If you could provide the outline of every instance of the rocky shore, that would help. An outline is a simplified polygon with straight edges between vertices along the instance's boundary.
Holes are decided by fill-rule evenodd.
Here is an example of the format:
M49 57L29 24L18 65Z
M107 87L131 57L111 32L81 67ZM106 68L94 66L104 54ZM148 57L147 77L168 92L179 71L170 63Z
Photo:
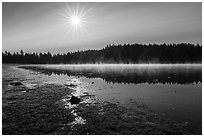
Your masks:
M188 125L184 124L180 124L165 117L163 117L147 109L138 106L138 110L134 110L128 109L123 107L118 104L114 104L109 102L101 102L92 96L87 94L80 97L81 101L77 104L70 104L70 97L74 90L70 89L66 86L59 86L52 84L48 84L37 87L34 89L30 89L21 84L13 86L9 84L9 82L4 81L3 84L4 84L3 97L3 119L2 130L4 135L10 135L14 134L18 135L25 134L90 134L96 134L100 135L105 134L111 134L115 135L120 134L138 134L142 135L147 134L190 134L187 130Z

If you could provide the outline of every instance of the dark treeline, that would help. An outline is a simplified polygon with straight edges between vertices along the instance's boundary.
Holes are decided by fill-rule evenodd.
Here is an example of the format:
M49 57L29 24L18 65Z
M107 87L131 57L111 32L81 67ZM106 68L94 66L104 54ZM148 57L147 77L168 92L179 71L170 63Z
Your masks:
M149 45L142 44L138 44L108 45L104 48L100 50L90 50L73 52L69 52L65 54L53 54L53 56L50 52L44 53L25 53L21 50L18 54L18 52L11 53L6 50L2 55L2 63L11 63L34 64L60 64L58 63L70 64L77 63L75 64L90 63L202 63L202 46L198 44L196 45L187 43L175 44L164 44L157 45L159 44L147 44Z

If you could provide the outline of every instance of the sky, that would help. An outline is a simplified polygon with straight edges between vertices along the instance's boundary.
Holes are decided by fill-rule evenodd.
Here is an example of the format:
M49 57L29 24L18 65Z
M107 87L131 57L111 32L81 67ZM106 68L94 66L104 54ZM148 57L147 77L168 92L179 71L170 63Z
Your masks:
M202 3L197 2L179 3L169 3L167 2L163 3L153 2L155 3L122 2L102 3L104 2L92 3L75 3L67 2L69 3L45 2L46 3L38 2L34 3L30 2L25 3L21 2L16 3L14 2L2 2L2 51L19 52L21 49L25 52L39 52L64 53L80 50L95 49L102 49L108 44L139 43L145 44L178 43L186 42L196 44L202 44Z

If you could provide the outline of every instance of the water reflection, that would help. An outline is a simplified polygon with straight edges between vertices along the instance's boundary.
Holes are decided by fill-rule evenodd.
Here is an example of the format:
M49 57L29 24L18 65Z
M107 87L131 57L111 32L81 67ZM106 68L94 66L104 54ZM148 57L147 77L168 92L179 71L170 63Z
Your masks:
M71 76L84 76L87 78L101 78L107 82L118 83L136 83L134 84L143 83L154 83L173 84L177 83L178 84L186 84L202 82L202 66L197 64L196 65L184 64L183 65L179 64L180 65L121 65L86 65L50 65L20 66L21 68L30 69L37 71L39 71L49 76L53 74L62 75L60 74Z

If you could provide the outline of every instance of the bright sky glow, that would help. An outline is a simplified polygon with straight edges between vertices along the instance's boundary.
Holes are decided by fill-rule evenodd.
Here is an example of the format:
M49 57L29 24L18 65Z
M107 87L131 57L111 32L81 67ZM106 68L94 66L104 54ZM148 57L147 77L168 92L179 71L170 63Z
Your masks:
M49 51L52 53L65 53L79 50L98 49L102 49L108 44L140 43L145 44L178 43L187 42L185 43L202 44L202 2L167 2L163 3L141 2L2 2L2 51L19 52L21 49L25 52L45 52Z

